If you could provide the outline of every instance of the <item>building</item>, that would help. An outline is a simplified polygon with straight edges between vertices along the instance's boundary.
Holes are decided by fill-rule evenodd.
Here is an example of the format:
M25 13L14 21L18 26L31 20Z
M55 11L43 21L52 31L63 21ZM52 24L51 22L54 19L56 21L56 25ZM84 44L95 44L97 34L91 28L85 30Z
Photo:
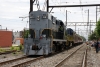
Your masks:
M0 47L8 47L12 46L12 40L13 36L11 35L13 35L12 31L4 30L0 30Z

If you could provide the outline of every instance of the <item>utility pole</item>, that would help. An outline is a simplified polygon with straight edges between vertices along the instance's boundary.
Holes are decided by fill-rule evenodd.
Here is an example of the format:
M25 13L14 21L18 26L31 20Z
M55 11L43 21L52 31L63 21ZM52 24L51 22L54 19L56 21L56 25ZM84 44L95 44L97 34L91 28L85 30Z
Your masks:
M75 24L75 33L76 31L76 22Z
M30 0L30 9L29 13L33 11L33 5L35 1L36 0Z
M33 12L33 0L30 0L30 9L29 14L32 10Z
M79 33L79 27L78 29L78 35Z
M49 0L47 0L47 12L49 12Z
M66 29L67 27L67 9L66 11Z
M0 26L2 30L2 25L0 25Z
M89 21L89 8L88 10L88 17L87 28L87 33L88 33L88 29ZM87 41L88 39L88 34L87 35Z
M97 22L97 5L96 7L96 24Z
M90 36L91 34L91 21L93 20L90 20L90 28L89 32L90 30Z

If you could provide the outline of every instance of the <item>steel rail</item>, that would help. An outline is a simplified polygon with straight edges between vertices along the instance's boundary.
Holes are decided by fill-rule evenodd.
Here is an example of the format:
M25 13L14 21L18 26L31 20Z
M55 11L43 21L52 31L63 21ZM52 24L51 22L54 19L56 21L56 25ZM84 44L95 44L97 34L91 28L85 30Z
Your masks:
M36 58L25 62L18 64L11 66L14 67L21 67L26 66L31 63L41 59L43 59L44 56L43 56Z
M71 55L72 57L74 53L75 54L79 49L83 47L83 46L80 47L76 50L70 54L65 58L53 67L61 67L61 66L64 62L65 61L71 57Z
M0 62L0 66L5 64L9 64L16 61L21 60L26 58L28 57L25 56L18 58L6 61L2 62Z
M0 55L5 54L9 54L17 51L7 51L5 52L0 52Z
M83 61L82 62L82 66L80 67L86 67L87 55L87 48L84 53Z

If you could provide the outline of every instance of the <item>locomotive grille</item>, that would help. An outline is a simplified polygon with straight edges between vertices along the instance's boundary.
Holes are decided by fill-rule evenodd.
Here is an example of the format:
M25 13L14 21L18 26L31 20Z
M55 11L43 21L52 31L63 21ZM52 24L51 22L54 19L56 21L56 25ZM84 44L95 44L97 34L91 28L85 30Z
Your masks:
M36 39L34 40L37 45L39 42L39 41L40 40Z

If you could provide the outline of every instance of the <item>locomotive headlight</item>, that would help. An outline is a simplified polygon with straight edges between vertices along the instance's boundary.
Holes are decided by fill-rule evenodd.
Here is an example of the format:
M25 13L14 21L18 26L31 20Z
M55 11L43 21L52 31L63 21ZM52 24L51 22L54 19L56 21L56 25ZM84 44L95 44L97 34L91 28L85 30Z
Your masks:
M43 35L44 39L46 36L47 35Z
M40 20L40 16L37 16L37 20L39 21Z
M35 19L35 17L32 13L29 17L31 18L29 19Z
M30 16L30 19L35 19L35 17L34 16Z
M45 19L47 18L47 15L45 14L43 14L42 18Z

